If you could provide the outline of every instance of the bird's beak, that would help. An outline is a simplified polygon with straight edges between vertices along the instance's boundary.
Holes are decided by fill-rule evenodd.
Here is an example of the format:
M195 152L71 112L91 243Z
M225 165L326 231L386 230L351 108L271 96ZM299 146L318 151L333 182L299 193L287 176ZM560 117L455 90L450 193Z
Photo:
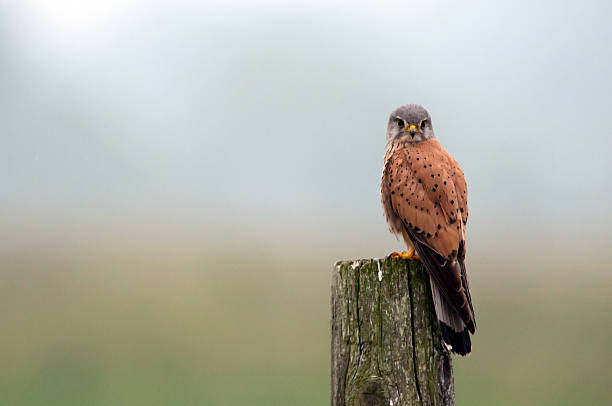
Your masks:
M405 131L405 132L410 134L411 137L415 137L414 136L418 130L416 126L417 125L412 124L406 128Z

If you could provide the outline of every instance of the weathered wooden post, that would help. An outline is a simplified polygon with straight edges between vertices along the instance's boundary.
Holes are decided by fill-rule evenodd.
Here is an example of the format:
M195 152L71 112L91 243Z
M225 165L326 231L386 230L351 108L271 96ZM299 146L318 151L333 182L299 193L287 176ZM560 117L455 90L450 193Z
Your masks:
M454 405L453 378L450 355L442 343L433 305L427 273L419 262L399 259L340 261L334 265L332 282L331 303L331 406L426 405Z

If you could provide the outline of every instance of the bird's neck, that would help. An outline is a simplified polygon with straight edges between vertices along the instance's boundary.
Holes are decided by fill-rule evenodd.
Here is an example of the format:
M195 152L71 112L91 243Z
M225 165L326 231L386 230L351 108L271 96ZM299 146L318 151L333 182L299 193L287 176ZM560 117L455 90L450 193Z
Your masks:
M384 161L386 162L396 151L407 149L416 148L420 148L424 146L424 144L431 143L437 143L434 137L429 139L417 142L410 142L407 140L392 140L387 143L385 157Z

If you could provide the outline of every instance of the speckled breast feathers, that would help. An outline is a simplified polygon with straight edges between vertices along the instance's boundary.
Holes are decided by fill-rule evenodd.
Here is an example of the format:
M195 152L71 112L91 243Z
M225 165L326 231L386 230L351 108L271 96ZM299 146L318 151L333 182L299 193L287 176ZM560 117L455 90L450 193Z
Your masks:
M423 243L445 258L453 261L460 253L459 248L465 240L465 226L468 218L467 189L463 173L456 161L444 150L437 140L431 139L415 145L401 142L390 142L387 148L381 184L381 197L384 211L392 233L405 236L404 228L410 230Z

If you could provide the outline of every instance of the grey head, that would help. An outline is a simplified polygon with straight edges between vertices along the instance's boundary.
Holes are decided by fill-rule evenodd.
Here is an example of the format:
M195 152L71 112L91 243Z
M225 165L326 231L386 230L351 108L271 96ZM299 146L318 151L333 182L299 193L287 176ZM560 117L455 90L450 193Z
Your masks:
M404 141L413 144L417 144L426 140L434 138L434 134L430 115L425 108L417 104L406 104L395 109L391 114L389 118L387 130L387 142Z

